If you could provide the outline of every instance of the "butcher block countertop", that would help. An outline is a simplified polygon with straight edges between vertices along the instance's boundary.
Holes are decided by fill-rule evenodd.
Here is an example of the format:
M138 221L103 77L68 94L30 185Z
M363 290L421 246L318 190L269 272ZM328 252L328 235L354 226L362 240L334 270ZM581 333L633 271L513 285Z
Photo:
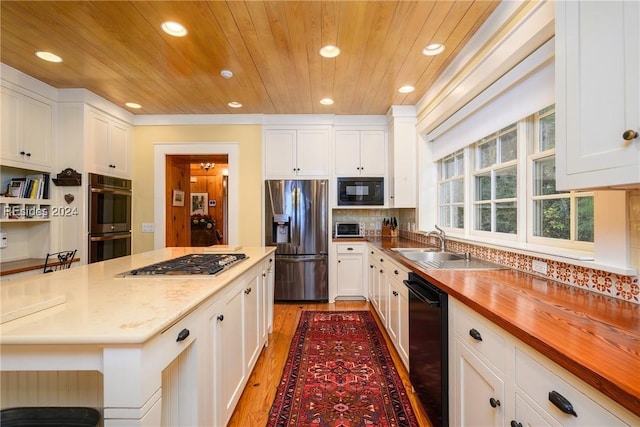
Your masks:
M500 327L640 417L640 305L609 297L537 276L511 269L483 271L445 270L426 270L389 249L397 247L420 247L424 245L414 241L394 238L369 240L398 262L409 268Z
M159 333L189 313L208 298L221 290L251 268L275 251L275 247L244 247L236 252L246 254L248 258L215 275L171 276L162 275L129 277L117 277L122 273L148 265L189 254L203 252L205 248L166 248L88 265L76 266L66 270L0 283L0 345L96 344L100 345L142 343Z

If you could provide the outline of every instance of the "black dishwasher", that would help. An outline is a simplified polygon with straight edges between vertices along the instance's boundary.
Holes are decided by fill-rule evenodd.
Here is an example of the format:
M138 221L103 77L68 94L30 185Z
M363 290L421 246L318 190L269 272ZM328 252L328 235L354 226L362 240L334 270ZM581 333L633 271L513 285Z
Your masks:
M409 273L409 279L404 281L409 290L409 350L410 380L433 426L448 426L449 422L448 385L448 323L447 294L421 277L413 273Z

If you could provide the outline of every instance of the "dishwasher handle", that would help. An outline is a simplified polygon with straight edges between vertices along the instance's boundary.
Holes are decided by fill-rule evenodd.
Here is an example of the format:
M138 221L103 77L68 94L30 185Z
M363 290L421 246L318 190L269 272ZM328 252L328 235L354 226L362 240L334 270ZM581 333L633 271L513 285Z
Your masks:
M408 288L411 293L416 297L422 301L427 303L432 306L439 307L441 304L438 294L424 288L421 283L413 280L404 280L403 282Z

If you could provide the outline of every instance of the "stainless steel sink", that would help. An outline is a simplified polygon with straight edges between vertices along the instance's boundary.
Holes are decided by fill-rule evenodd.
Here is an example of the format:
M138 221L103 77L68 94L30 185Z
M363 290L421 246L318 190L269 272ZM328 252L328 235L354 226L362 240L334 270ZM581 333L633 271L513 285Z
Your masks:
M443 252L438 249L422 248L392 248L392 250L404 257L413 261L444 261L464 259L464 255L451 252Z
M508 268L501 265L473 257L467 254L462 254L451 252L441 251L437 248L391 248L392 251L426 269L454 269L477 270L486 270L503 269Z

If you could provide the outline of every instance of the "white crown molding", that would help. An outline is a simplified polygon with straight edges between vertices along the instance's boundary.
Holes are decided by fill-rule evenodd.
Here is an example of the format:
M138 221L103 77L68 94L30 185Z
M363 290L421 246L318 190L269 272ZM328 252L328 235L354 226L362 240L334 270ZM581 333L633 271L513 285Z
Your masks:
M58 101L58 90L55 88L45 83L19 71L3 63L0 63L0 76L4 83L8 83L10 84L37 94L52 101Z

